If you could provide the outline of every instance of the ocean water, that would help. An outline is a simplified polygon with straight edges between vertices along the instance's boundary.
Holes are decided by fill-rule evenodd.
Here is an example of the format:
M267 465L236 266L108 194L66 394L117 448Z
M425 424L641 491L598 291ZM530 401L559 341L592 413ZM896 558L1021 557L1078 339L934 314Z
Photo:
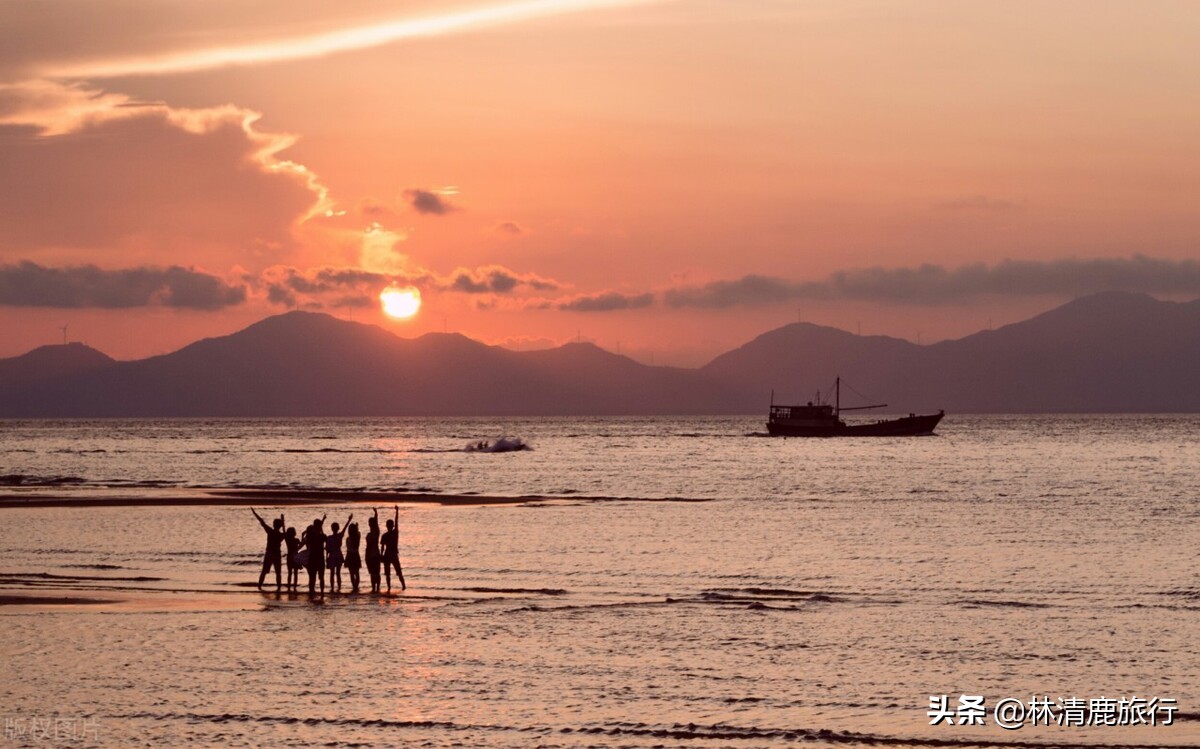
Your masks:
M303 488L527 497L507 505L400 504L401 546L409 590L393 597L280 595L254 591L264 535L245 506L5 507L0 516L0 595L99 600L99 604L0 605L1 707L7 745L729 747L792 745L1200 745L1200 416L963 416L949 415L933 438L763 439L761 418L1 422L0 498L202 496L207 488ZM990 709L1001 699L1160 699L1159 726L999 726ZM984 696L986 725L930 725L930 696ZM259 506L300 529L313 517L366 520L370 505L359 502L276 508L268 498ZM534 450L499 454L464 452L468 440L520 435Z

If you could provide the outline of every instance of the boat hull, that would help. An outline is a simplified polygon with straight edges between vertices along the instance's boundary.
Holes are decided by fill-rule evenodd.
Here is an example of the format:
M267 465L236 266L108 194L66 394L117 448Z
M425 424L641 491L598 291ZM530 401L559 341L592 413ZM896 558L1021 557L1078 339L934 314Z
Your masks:
M918 436L931 435L944 415L944 411L936 414L916 415L869 423L855 424L846 424L839 421L831 424L790 424L780 421L769 421L767 425L770 436L797 437L869 437Z

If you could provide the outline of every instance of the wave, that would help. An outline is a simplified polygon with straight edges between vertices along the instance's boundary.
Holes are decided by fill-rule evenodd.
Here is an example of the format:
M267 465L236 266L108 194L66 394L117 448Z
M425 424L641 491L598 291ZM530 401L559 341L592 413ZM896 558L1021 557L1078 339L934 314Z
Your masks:
M221 454L238 453L281 454L378 454L382 455L403 454L433 454L462 453L464 449L424 447L401 449L373 448L341 448L326 447L322 448L261 448L250 450L208 449L201 449L182 451L188 454Z
M1200 590L1194 589L1176 589L1172 590L1162 591L1161 595L1167 596L1178 597L1193 600L1200 600Z
M75 476L44 476L25 474L2 474L0 478L0 486L13 486L46 487L88 483L86 479Z
M470 441L463 449L465 452L478 453L503 453L533 450L531 446L519 437L509 437L505 436L494 440L480 439Z
M1004 607L1027 608L1051 608L1056 605L1047 603L1020 601L975 599L977 600L966 600L958 601L957 604L961 606L972 607Z
M183 483L175 480L157 479L142 479L138 480L128 479L117 479L98 482L98 485L108 488L127 488L132 487L157 488L179 486Z
M455 590L480 593L503 593L526 594L532 594L552 596L558 596L567 595L568 591L563 589L547 588L514 588L492 587L467 587L465 588L455 588Z
M222 724L239 723L257 723L269 725L293 725L416 730L422 731L519 733L526 734L596 736L718 742L741 741L774 742L786 741L821 742L832 744L931 747L1012 747L1019 749L1077 749L1081 744L1070 742L1005 740L986 737L970 738L929 738L868 733L822 728L791 728L688 723L656 724L624 722L575 726L529 725L511 725L480 723L464 723L442 720L394 720L378 718L341 718L264 715L240 713L157 712L143 711L114 716L125 719ZM1121 744L1121 749L1148 749L1159 745Z
M165 581L169 578L146 576L123 576L65 575L50 573L41 572L37 573L0 573L0 582L34 583L38 581L74 581L127 582L158 582Z
M344 453L351 454L355 453L378 454L385 454L401 452L409 452L406 450L399 451L379 448L365 448L361 449L351 448L282 448L272 449L262 448L251 451L259 453L309 454L322 453Z
M322 725L391 728L413 728L438 729L458 731L481 730L512 731L531 731L540 729L528 728L524 729L505 726L478 724L464 724L445 721L420 720L412 721L377 719L335 718L256 715L241 713L223 713L215 714L169 712L165 713L140 712L116 716L129 719L178 720L193 722L230 723L242 723L255 722L271 724L290 725L298 724L311 726Z
M720 588L701 591L700 598L706 601L740 603L764 603L784 601L824 603L837 603L847 600L826 592L754 587L742 588Z
M111 570L124 569L124 567L120 565L110 564L75 564L71 565L62 565L67 568L103 570Z
M180 481L161 479L92 479L76 476L46 476L34 474L23 474L16 473L0 475L0 487L15 487L42 488L72 486L88 486L110 488L126 488L133 487L156 488L183 485Z

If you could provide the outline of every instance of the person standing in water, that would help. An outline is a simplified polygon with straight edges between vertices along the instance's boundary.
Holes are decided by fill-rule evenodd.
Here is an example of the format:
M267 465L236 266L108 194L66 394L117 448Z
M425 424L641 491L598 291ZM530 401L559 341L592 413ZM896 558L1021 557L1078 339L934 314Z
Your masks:
M298 558L298 554L302 541L296 534L296 530L293 526L287 529L284 541L286 549L286 560L287 582L286 588L293 591L297 589L298 585L298 576L301 565Z
M371 593L380 594L381 578L381 563L379 543L380 539L380 533L377 508L373 508L373 516L367 520L369 528L365 541L365 559L371 583Z
M331 531L326 540L327 559L326 561L330 576L329 589L331 593L341 591L341 569L344 563L344 558L342 550L343 537L345 533L345 527L333 522ZM351 513L347 526L353 517Z
M324 597L325 587L324 581L326 536L322 528L325 515L320 519L314 520L305 533L304 542L308 550L307 567L309 575L308 581L310 596L315 594L316 583L320 581L321 596Z
M282 562L280 545L284 539L284 519L283 515L273 521L273 526L268 526L261 516L252 508L252 513L258 521L267 535L267 544L264 554L262 567L258 581L257 587L262 590L264 580L269 570L274 567L277 591L282 585L281 576L281 566Z
M348 570L353 593L359 593L360 579L359 569L363 566L359 551L361 539L358 523L349 523L347 530L346 555L346 566Z
M395 505L395 519L387 521L387 531L383 535L381 542L381 547L383 567L387 582L387 587L389 594L391 591L391 570L394 565L402 591L407 590L398 555L398 505Z

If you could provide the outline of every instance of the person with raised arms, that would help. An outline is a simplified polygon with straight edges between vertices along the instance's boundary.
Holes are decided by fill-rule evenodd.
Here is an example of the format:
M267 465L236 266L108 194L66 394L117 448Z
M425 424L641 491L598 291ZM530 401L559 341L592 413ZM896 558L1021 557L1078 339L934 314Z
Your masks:
M386 521L387 530L383 535L381 542L382 563L387 583L387 591L391 593L391 570L394 566L402 591L407 589L398 554L398 505L395 505L395 519Z
M342 550L343 538L349 523L353 518L352 513L344 526L340 526L336 522L331 525L331 530L326 539L327 562L330 578L329 589L331 593L341 591L341 569L345 561Z
M251 508L252 513L258 521L267 535L267 542L260 574L257 585L259 589L263 589L263 583L269 570L273 567L275 574L277 591L282 587L281 572L282 557L280 545L285 540L283 515L273 521L269 527L255 509Z
M380 594L381 580L380 569L381 565L380 550L380 532L377 508L373 508L373 516L368 519L368 531L365 538L365 561L369 574L372 594Z

